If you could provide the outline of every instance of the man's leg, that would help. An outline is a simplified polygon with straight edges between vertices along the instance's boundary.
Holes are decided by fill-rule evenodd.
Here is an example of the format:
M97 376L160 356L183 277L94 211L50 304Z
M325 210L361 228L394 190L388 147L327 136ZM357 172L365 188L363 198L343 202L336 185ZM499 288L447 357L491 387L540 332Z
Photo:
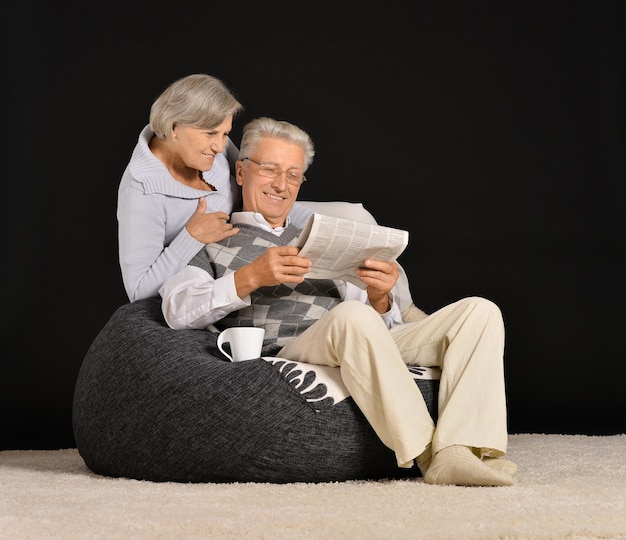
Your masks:
M473 297L460 300L441 309L421 321L392 328L390 332L405 362L423 366L438 366L442 369L439 392L438 420L432 446L433 453L455 444L476 448L478 456L500 457L506 452L508 437L506 421L506 406L503 361L504 347L504 326L499 308L488 300Z
M368 305L354 301L346 301L335 307L300 336L284 347L278 355L288 359L316 364L339 366L342 378L352 397L382 442L394 451L399 467L411 467L414 459L430 445L434 430L434 424L429 414L422 395L406 367L390 334L379 314Z
M496 460L480 461L485 455L492 458L504 455L507 446L506 409L503 366L504 338L504 327L499 309L491 302L482 298L466 298L443 308L421 321L392 328L391 332L406 363L427 366L438 366L442 368L439 395L439 415L431 449L434 456L432 465L422 456L420 467L425 474L425 481L433 483L457 483L463 485L509 485L516 468L512 462L500 463Z

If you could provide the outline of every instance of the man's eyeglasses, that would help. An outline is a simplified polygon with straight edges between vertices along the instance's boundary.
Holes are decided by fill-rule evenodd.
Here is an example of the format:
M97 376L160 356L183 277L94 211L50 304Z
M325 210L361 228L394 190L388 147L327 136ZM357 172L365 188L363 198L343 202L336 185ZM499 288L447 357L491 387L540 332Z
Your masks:
M279 177L285 172L287 182L297 187L307 179L300 169L292 168L284 170L277 165L272 163L262 163L248 157L242 159L242 161L248 160L258 165L260 169L259 174L266 177L275 179Z

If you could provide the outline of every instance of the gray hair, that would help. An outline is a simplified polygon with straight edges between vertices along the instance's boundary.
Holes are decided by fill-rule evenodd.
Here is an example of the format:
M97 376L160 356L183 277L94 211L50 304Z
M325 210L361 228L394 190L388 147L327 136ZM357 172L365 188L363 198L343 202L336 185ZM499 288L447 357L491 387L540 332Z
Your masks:
M205 74L193 74L175 81L153 103L150 112L150 126L152 130L159 139L168 139L175 125L193 127L203 129L211 129L223 122L228 116L234 116L244 109L242 105L222 81L212 76Z
M244 127L240 146L239 159L250 158L255 151L260 139L267 137L271 137L281 139L298 145L304 150L304 165L303 170L306 171L313 161L315 153L313 142L309 135L303 130L295 125L285 121L281 121L266 117L260 117L251 121Z

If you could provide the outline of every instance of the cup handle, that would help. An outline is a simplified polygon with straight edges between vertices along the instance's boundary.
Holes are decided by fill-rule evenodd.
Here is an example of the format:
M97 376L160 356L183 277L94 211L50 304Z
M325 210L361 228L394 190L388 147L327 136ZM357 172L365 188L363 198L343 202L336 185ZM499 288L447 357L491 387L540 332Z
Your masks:
M217 340L217 345L220 351L232 362L233 360L232 356L227 353L222 346L224 342L229 342L226 338L227 331L223 331L219 333Z

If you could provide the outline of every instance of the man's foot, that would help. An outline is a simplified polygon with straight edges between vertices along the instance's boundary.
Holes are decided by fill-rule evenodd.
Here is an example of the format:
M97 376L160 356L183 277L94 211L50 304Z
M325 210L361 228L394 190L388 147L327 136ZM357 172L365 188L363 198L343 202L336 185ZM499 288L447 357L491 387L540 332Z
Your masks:
M516 473L517 469L517 465L511 461L501 458L485 457L481 460L484 464L494 469L505 472L512 476Z
M474 455L468 447L457 445L452 445L435 454L429 467L424 476L424 482L430 484L472 486L505 486L512 485L514 481L511 474L487 465Z
M428 445L427 449L419 456L415 459L423 477L425 475L432 461L432 456L430 448L430 445Z

